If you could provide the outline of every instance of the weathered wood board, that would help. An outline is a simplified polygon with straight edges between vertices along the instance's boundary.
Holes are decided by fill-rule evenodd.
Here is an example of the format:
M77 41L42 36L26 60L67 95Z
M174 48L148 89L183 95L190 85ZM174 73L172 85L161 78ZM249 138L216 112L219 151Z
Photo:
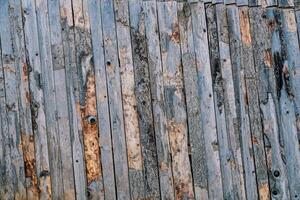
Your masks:
M161 199L166 200L194 199L198 200L233 199L265 200L300 199L300 0L190 0L186 1L124 0L0 0L0 200L76 199L135 200Z

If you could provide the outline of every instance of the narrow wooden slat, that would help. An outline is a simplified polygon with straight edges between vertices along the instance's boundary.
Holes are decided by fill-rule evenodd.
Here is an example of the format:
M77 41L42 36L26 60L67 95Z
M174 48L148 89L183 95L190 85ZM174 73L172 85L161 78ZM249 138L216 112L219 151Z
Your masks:
M166 112L167 124L167 128L169 135L172 158L172 166L174 182L175 194L175 199L190 199L194 198L193 185L192 180L190 163L188 153L188 147L187 142L188 138L187 133L187 117L186 112L185 97L183 93L183 86L182 65L181 60L179 28L177 17L177 2L157 3L159 32L161 43L160 43L162 59L163 76L164 86L164 93Z
M1 139L0 170L1 175L0 178L1 183L0 184L0 196L4 199L13 199L14 197L13 185L11 175L12 177L11 168L10 146L10 138L8 134L8 124L6 111L5 94L5 88L4 71L2 59L2 53L1 36L0 38L0 90L1 94L0 99L0 118L1 128L0 126Z
M207 29L205 17L205 10L204 5L201 1L194 6L193 5L191 10L192 14L193 30L196 59L197 73L199 85L200 106L201 116L201 124L203 128L205 145L207 160L208 175L208 179L209 199L223 199L223 189L222 185L220 164L219 151L219 146L217 138L216 121L215 117L214 100L212 86L212 82L210 66L209 51L207 35Z
M12 37L12 41L16 63L17 92L18 94L20 128L22 151L23 149L23 155L25 172L27 196L28 199L34 199L38 198L37 178L35 160L35 156L34 137L32 128L31 115L30 100L29 81L28 77L29 67L26 56L23 29L22 17L21 6L21 1L15 0L10 2L11 13L11 18L14 19L10 27L13 33Z
M54 80L56 95L56 102L60 102L57 105L57 115L58 131L60 139L60 143L62 164L62 174L64 178L63 181L64 198L69 199L75 199L75 191L74 180L72 152L70 136L70 125L68 113L68 106L66 86L66 81L64 57L62 38L60 19L60 13L59 6L60 6L58 1L48 1L49 19L51 39L51 47L52 59L54 71Z
M232 173L234 193L235 198L240 199L246 199L245 188L245 183L243 171L242 155L241 150L241 141L239 133L238 124L236 100L233 79L232 65L230 55L228 25L226 13L226 6L222 5L216 5L216 15L218 38L219 44L220 60L220 65L222 77L222 81L224 90L224 100L226 116L226 126L227 130L232 153L230 162L235 164L232 165Z
M254 53L254 58L256 70L258 78L258 90L260 101L260 105L263 116L263 123L265 138L265 145L269 176L271 193L277 191L279 195L275 195L274 199L287 199L288 197L287 179L285 169L285 164L281 154L281 149L279 139L279 131L278 119L279 113L277 95L275 86L276 85L273 68L274 67L272 59L271 42L272 34L270 34L270 30L274 29L274 25L272 21L266 21L267 15L266 10L261 8L251 8L249 11L253 49Z
M39 197L43 199L50 199L52 192L50 180L50 169L48 149L48 144L46 130L46 123L44 105L43 98L44 100L44 94L42 89L41 70L41 64L39 52L38 27L37 28L36 13L35 2L32 0L22 0L24 24L25 45L27 54L27 64L30 69L29 72L30 94L29 96L30 100L31 107L32 127L34 135L36 167L38 181Z
M201 126L201 118L200 101L198 80L195 54L193 38L191 7L194 4L182 3L178 3L178 19L179 23L180 37L182 60L184 80L186 98L187 108L188 125L189 135L189 141L191 149L191 161L195 195L195 199L208 199L207 167L206 163L207 161L205 150L205 144L204 139L203 130Z
M96 1L88 1L89 7L92 39L93 53L93 58L95 70L96 85L97 101L97 105L99 125L100 141L101 153L102 169L104 189L105 199L116 199L116 195L114 175L113 156L112 148L111 133L109 115L109 110L107 92L107 88L106 69L104 61L104 54L102 36L102 24L100 12L100 1L94 0Z
M224 4L226 5L235 4L236 2L236 0L224 0Z
M248 7L244 7L239 9L240 25L241 32L242 50L242 64L245 74L244 74L246 86L246 94L245 99L248 107L252 140L256 171L256 176L259 195L260 199L269 199L269 189L267 169L266 162L264 146L263 133L259 105L259 99L257 85L257 81L256 70L254 64L252 44L250 28L249 20Z
M160 42L159 38L158 29L157 18L156 1L147 1L143 3L143 7L145 11L145 26L148 49L147 48L148 55L149 67L149 71L151 86L152 103L153 109L154 126L156 138L156 144L158 160L159 174L160 183L161 199L174 199L174 193L172 172L171 157L171 153L168 134L165 109L164 107L165 103L164 97L163 76L163 72L161 60Z
M208 34L209 48L211 68L212 81L214 101L216 120L218 141L220 154L220 162L222 175L223 193L225 199L233 199L235 194L234 195L233 180L233 174L231 166L232 158L232 151L226 127L226 116L224 97L224 89L222 81L220 53L218 39L218 33L216 21L216 6L206 6L207 30Z
M236 5L241 6L256 5L257 4L257 0L236 0Z
M275 15L276 21L280 27L279 32L281 47L280 52L279 50L280 59L276 60L280 79L277 81L281 83L279 92L282 125L282 129L285 153L287 165L287 172L289 184L290 196L293 200L299 198L299 177L300 175L299 170L294 170L300 166L299 139L297 136L297 131L299 131L299 110L299 74L299 59L295 59L300 55L298 41L296 30L296 23L293 9L277 9Z
M258 193L256 185L256 178L252 146L250 125L247 104L245 96L246 94L246 90L244 74L245 74L244 70L242 67L242 56L241 58L242 45L240 27L239 16L239 12L237 7L233 5L227 7L227 14L229 38L232 66L234 85L236 101L238 123L239 127L239 131L241 139L242 154L244 170L245 179L246 199L258 199Z
M160 199L160 193L158 171L158 163L156 150L154 126L153 120L152 107L150 88L150 80L149 76L147 44L145 32L145 12L143 6L142 1L138 0L139 1L129 1L130 24L131 30L132 51L134 68L135 83L136 105L137 103L138 120L137 124L139 124L143 166L143 177L144 181L143 185L137 186L144 190L144 198L155 199Z
M128 1L124 0L120 1L114 1L114 5L116 26L119 60L120 66L122 96L123 105L124 121L126 138L127 150L128 163L129 171L129 176L131 195L132 199L144 199L144 183L143 170L142 172L143 166L141 148L141 143L140 138L138 116L137 99L135 93L135 85L137 91L141 90L138 87L139 68L137 66L134 73L133 62L129 23L129 18ZM134 76L135 74L137 83L135 83ZM138 96L142 94L137 93Z
M17 79L18 67L19 58L15 54L14 50L15 46L13 42L15 38L14 37L17 33L15 28L18 23L14 17L14 9L18 10L19 9L14 7L15 6L8 1L0 1L1 6L0 11L0 32L2 55L1 53L2 61L2 68L4 77L5 99L5 111L4 111L6 119L4 123L7 123L7 129L4 133L8 140L8 144L10 148L9 156L11 160L5 165L8 175L7 183L8 189L7 193L13 193L13 199L23 199L27 198L26 192L25 177L23 154L22 145L22 136L20 131L19 100L18 87L19 87Z
M128 169L127 156L123 114L122 105L122 101L120 79L120 68L118 60L118 53L116 33L116 29L114 19L115 18L114 13L113 2L108 0L101 0L101 11L103 30L104 51L105 59L108 90L109 103L110 107L110 115L112 134L113 145L114 155L115 177L116 181L117 195L118 199L130 199L130 192L128 176Z
M55 92L54 79L53 68L52 55L48 53L51 48L50 33L49 27L48 8L46 1L36 0L36 12L38 33L40 54L41 64L41 81L44 95L48 100L44 99L46 121L46 125L48 144L48 148L50 165L50 169L52 190L52 198L60 198L63 194L63 182L60 149L60 141L58 131L58 125L56 119L56 109Z
M278 7L286 8L293 7L294 7L294 1L292 0L278 0Z

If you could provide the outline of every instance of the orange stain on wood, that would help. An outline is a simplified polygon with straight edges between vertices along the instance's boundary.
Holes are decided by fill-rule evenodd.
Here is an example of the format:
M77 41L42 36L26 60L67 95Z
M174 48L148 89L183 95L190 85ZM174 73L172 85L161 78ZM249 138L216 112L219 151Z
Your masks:
M242 42L247 45L251 44L251 40L250 27L248 14L248 10L243 8L241 8L241 10L239 12L240 18L240 22L241 32Z
M262 200L266 200L270 199L270 195L269 188L267 183L263 183L259 188L259 196L260 198L258 199Z
M96 104L95 80L94 75L88 75L86 87L85 106L81 107L81 115L83 128L84 148L86 166L87 176L87 180L88 184L94 181L99 179L101 176L100 155L98 127L97 117Z

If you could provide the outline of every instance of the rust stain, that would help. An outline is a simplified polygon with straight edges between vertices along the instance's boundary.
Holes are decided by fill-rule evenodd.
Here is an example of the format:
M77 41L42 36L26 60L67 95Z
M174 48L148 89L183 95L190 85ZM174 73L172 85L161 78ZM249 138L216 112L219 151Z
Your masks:
M291 32L297 32L297 28L296 21L294 16L294 12L293 11L289 11L285 13L284 16L288 31Z
M37 178L35 162L35 150L34 145L35 147L34 140L34 136L32 135L21 133L21 140L22 140L21 144L23 152L24 163L25 171L25 177L30 178L31 182L30 189L33 196L37 196L38 194L38 189L37 184L38 186Z
M28 65L25 63L24 62L22 67L23 71L23 79L24 81L28 81Z
M99 142L97 117L96 104L95 80L95 75L88 75L87 78L85 102L85 106L80 107L83 129L84 149L86 166L87 176L87 180L88 184L94 181L99 179L101 177L100 156Z
M242 42L247 45L251 44L251 40L250 27L248 15L248 10L246 9L241 9L239 13L240 15L240 24L241 32Z
M260 198L258 199L262 200L266 200L270 199L269 190L268 184L266 183L262 183L264 184L260 185L259 190L259 194Z
M40 177L39 182L39 189L40 197L41 199L50 200L52 199L52 194L51 183L51 179L49 175L45 176ZM43 192L41 191L45 191L45 193Z
M270 49L266 49L265 51L264 49L264 62L267 67L271 68L272 66L272 57Z
M176 23L174 27L174 29L172 33L170 38L171 40L172 41L176 43L179 43L180 41L179 27L180 26Z

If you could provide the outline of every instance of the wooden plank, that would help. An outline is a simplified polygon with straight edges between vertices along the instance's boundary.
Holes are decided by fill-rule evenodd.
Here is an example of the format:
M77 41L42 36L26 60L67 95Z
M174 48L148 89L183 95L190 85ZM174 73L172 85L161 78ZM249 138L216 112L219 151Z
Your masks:
M242 155L241 150L241 143L238 126L236 99L235 95L233 78L232 65L230 55L228 25L226 13L226 6L222 5L216 5L216 16L218 37L218 41L220 56L220 66L221 70L223 87L224 91L224 103L226 115L226 126L232 153L230 161L233 163L232 172L234 194L235 198L240 199L246 199L245 188L245 183L243 171Z
M299 91L298 87L300 78L298 74L299 66L299 61L292 56L299 56L299 47L296 43L298 39L296 34L296 26L294 14L292 9L278 9L275 13L276 24L279 29L279 36L281 44L281 49L276 49L278 53L272 53L277 55L276 60L278 81L279 97L281 111L282 133L284 145L285 155L287 166L287 174L289 183L290 197L291 199L295 199L299 198L299 178L300 174L298 170L294 170L300 165L299 144L297 140L297 131L299 131L297 120L299 109Z
M191 12L191 5L187 3L178 3L178 19L179 23L180 37L182 60L184 80L186 98L187 110L188 125L189 135L189 141L191 149L191 161L195 195L195 199L208 199L207 167L206 163L207 161L205 150L205 146L204 139L203 130L201 126L201 120L200 101L198 80L195 53L193 39L192 19Z
M188 154L187 118L186 112L185 97L183 93L183 82L180 46L179 27L177 19L177 2L157 3L159 32L161 42L160 44L161 50L163 74L165 103L167 123L167 128L169 135L172 160L172 166L176 199L189 199L194 198L193 185L192 180L190 163Z
M200 2L191 8L192 16L194 41L196 57L197 74L198 78L199 85L200 107L200 111L205 114L201 115L201 124L203 128L206 154L209 159L207 160L208 174L208 178L209 198L214 199L219 199L223 198L223 190L221 178L221 174L219 152L219 146L217 138L216 121L215 116L214 101L212 87L212 82L210 66L209 52L207 34L207 29L205 17L205 13L204 4Z
M294 1L292 0L278 0L278 7L286 8L293 7L294 7Z
M66 84L68 104L69 116L69 121L71 124L70 129L70 133L72 153L73 163L74 177L76 196L77 199L86 199L86 178L84 156L84 152L81 119L81 114L79 106L79 92L78 85L76 56L75 39L75 31L72 12L73 10L72 6L76 7L77 3L72 4L71 0L60 0L60 10L61 24L62 36L64 55L64 59L66 78Z
M74 199L75 197L74 175L73 170L72 150L71 146L70 133L70 125L68 113L68 104L66 86L66 81L64 57L62 38L60 19L60 13L59 6L60 6L58 1L48 1L49 19L49 25L51 37L51 48L52 58L54 73L54 80L56 95L56 102L60 102L57 105L57 117L58 131L60 139L61 156L62 162L63 187L64 194L64 198L69 199Z
M138 66L135 66L135 73L133 66L133 59L130 34L129 14L128 5L128 1L124 0L122 1L114 1L115 18L117 35L118 51L120 66L121 81L122 95L125 131L126 137L127 151L131 196L132 199L141 199L145 198L144 191L144 187L143 166L141 148L141 143L140 139L137 102L137 98L135 94L135 87L137 92L140 90L139 85L139 73L141 73ZM135 53L138 50L134 49ZM137 96L142 94L137 93ZM137 81L135 83L135 76Z
M48 148L50 165L50 169L52 190L52 198L60 198L63 194L63 182L61 161L60 148L60 141L58 131L58 125L56 119L56 109L55 92L54 79L53 68L52 55L47 52L51 49L48 10L47 2L38 0L36 2L36 12L38 32L40 54L41 64L41 82L45 97L47 97L47 100L44 99L46 121L46 125L48 144Z
M46 130L46 124L44 104L43 100L44 96L41 83L41 64L39 52L38 27L37 28L36 13L35 2L32 0L22 0L23 13L24 23L24 27L25 43L27 55L27 64L30 68L29 72L30 92L31 115L32 119L32 126L34 135L35 151L35 158L38 181L39 197L43 199L50 199L52 191L51 187L50 178L50 169L48 149L48 144Z
M233 149L232 151L228 138L229 139L226 127L226 116L224 97L224 89L222 81L221 66L220 54L218 38L218 33L216 19L216 6L206 6L206 12L208 41L210 57L210 61L214 101L216 120L217 132L220 155L220 163L222 175L223 194L225 199L233 199L236 195L233 186L233 174L231 166Z
M16 57L14 50L15 47L13 43L15 34L15 26L17 22L14 17L12 11L15 7L7 1L2 1L4 0L0 1L1 6L0 11L1 12L0 17L1 18L0 23L1 28L0 31L2 55L2 66L4 78L5 98L5 112L7 120L7 132L5 132L8 141L7 141L10 148L10 152L9 154L11 161L7 163L6 167L8 171L8 181L12 183L11 188L9 182L8 185L10 190L6 191L9 193L13 193L13 199L23 199L27 198L26 192L25 177L24 164L22 146L22 140L20 132L19 101L17 74L18 70L18 66L19 58Z
M300 70L300 63L299 59L296 59L300 56L299 41L297 35L297 26L295 17L293 9L284 9L282 10L281 11L281 25L282 37L281 39L282 45L285 49L287 58L288 66L290 73L291 90L295 106L296 118L296 122L299 144L300 142L300 93L299 89L300 79L300 74L298 74Z
M100 141L101 153L102 169L104 189L105 199L116 199L115 180L113 161L112 143L111 138L111 133L109 115L109 110L107 92L107 88L106 69L104 59L104 53L102 37L102 24L100 12L100 1L94 0L96 1L89 1L89 6L91 29L92 38L93 54L93 59L95 71L96 86L97 100L97 105L99 125Z
M143 5L145 12L145 24L147 43L148 47L147 52L148 52L149 70L151 89L153 111L154 125L156 140L156 144L158 160L159 172L161 199L174 199L174 194L173 181L171 159L171 153L168 134L165 109L164 91L163 82L163 72L161 60L160 42L159 38L158 29L157 18L156 1L145 1Z
M140 140L142 151L143 171L144 185L139 187L145 191L144 198L155 199L160 199L160 194L158 168L157 164L158 164L156 149L154 128L151 97L149 72L148 65L149 60L148 59L147 45L145 29L145 12L143 6L142 1L129 1L129 6L131 34L134 70L135 82L135 89L138 117L138 121L140 132Z
M2 59L2 53L1 36L0 38L0 90L1 94L0 99L0 118L1 124L0 129L1 137L0 168L1 172L0 181L1 181L0 186L0 196L4 199L14 199L14 195L12 179L11 177L12 175L11 168L10 145L10 138L8 134L8 124L6 111L5 94L5 86L4 71Z
M240 136L241 134L241 142L243 163L244 169L245 179L246 199L258 199L258 192L256 186L256 178L254 162L253 154L252 149L251 134L248 110L245 97L246 93L246 90L244 74L244 70L242 67L242 56L241 58L242 45L240 27L239 16L239 12L237 7L233 5L227 7L228 30L229 34L229 40L231 56L233 76L234 85L236 100L237 114L237 118L241 120L238 121Z
M101 0L101 11L103 30L104 52L105 57L107 81L108 89L108 93L110 108L110 117L111 123L112 135L114 154L115 174L117 195L118 199L130 199L130 193L128 175L128 169L125 133L124 128L124 123L122 105L122 101L120 79L120 68L118 60L118 53L116 33L116 29L114 21L115 17L113 7L113 2L108 0Z
M22 19L21 6L20 1L10 1L11 15L12 20L13 18L12 24L10 28L12 32L12 42L16 64L16 77L19 108L19 119L21 139L21 144L23 152L24 165L25 171L25 180L27 196L28 199L34 199L38 198L37 177L35 163L35 156L34 137L32 127L31 117L30 98L29 84L28 73L29 67L26 56L24 40L23 27Z
M259 99L257 87L257 81L256 70L254 65L252 44L250 28L249 20L248 7L244 7L239 9L240 24L242 45L242 62L245 74L244 74L246 86L246 103L248 107L251 131L253 149L255 162L256 172L256 177L258 186L258 190L260 199L269 199L269 189L268 178L265 154L264 146L263 133L259 105Z
M249 14L251 29L251 34L253 49L254 52L262 52L253 54L256 71L258 77L257 82L259 96L260 106L263 116L263 128L265 136L265 150L267 158L267 162L269 175L270 187L272 198L277 199L288 199L289 192L287 185L287 180L284 160L282 158L279 138L279 127L278 122L279 110L276 89L276 85L273 68L274 66L272 61L271 42L272 35L270 33L274 27L273 22L266 20L267 16L266 10L261 8L249 8ZM279 194L274 195L275 192Z
M84 153L86 168L87 190L87 195L88 199L104 199L102 172L100 160L99 135L98 122L98 117L96 105L96 99L95 78L93 58L92 49L89 17L88 12L88 2L84 0L79 2L80 0L76 1L76 8L73 0L73 6L76 10L77 16L75 17L78 21L75 22L77 38L76 51L78 80L79 86L79 104L81 116L82 131L83 135Z

